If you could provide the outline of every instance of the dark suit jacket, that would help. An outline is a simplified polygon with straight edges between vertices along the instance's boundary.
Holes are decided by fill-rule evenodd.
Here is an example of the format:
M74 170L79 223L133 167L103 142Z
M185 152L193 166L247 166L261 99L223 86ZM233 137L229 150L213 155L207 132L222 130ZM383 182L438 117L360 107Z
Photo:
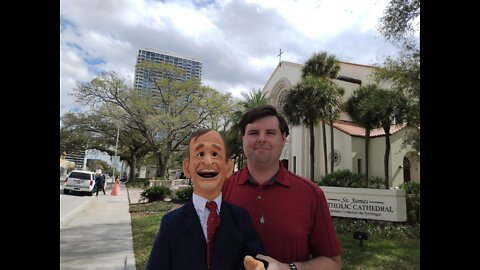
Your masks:
M164 215L160 225L160 230L155 239L148 262L146 270L207 270L207 265L206 252L207 246L205 237L203 233L199 218L195 210L192 199L190 199L185 205ZM247 211L240 207L223 201L220 210L221 223L216 231L211 270L229 270L244 269L243 264L243 259L245 255L265 254L264 249L259 237L252 224L251 220Z

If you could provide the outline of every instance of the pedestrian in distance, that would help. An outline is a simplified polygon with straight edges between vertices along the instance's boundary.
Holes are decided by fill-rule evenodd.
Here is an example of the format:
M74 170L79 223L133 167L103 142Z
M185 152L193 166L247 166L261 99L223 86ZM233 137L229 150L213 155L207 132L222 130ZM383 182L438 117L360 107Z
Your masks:
M290 172L282 164L280 157L289 133L289 129L285 119L272 105L262 105L245 112L240 121L240 126L243 144L243 150L247 158L246 166L233 174L226 180L222 190L225 201L245 208L249 213L255 228L260 236L268 256L260 255L255 257L268 261L269 265L268 269L341 269L342 265L341 256L341 249L334 228L326 198L320 187L313 182Z
M118 177L115 177L115 179L113 187L111 193L111 195L116 196L120 195L121 194L120 189L120 183Z
M244 259L249 259L245 269L250 270L255 270L256 266L248 256L254 256L265 251L257 233L254 229L247 211L239 207L223 201L221 189L225 180L232 172L233 162L229 157L228 150L223 138L217 131L206 129L201 129L194 132L189 139L187 157L183 162L183 170L186 177L192 179L193 185L193 195L183 206L164 215L161 221L160 229L154 241L146 269L151 270L183 270L187 269L206 270L221 270L244 269Z
M100 189L102 190L104 195L106 195L105 188L104 190L105 180L102 175L102 171L100 169L96 171L95 185L96 187L96 195L97 197Z

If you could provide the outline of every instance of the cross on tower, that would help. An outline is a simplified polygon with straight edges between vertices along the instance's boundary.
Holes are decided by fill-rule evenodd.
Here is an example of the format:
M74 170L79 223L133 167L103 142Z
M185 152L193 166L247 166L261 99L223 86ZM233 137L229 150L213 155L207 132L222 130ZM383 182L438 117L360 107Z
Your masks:
M281 66L281 56L283 53L281 48L280 47L279 54L277 55L279 58L279 66Z

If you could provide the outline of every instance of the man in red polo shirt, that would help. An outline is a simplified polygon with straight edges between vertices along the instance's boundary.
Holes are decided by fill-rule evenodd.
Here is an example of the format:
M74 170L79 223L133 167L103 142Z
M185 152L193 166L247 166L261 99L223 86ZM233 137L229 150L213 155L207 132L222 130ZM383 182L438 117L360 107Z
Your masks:
M287 124L283 116L279 114L272 105L263 105L246 112L240 122L244 151L247 158L247 165L241 170L235 173L224 183L223 190L224 199L230 203L239 205L247 210L269 256L260 255L256 256L269 262L269 269L341 269L342 265L341 256L341 249L334 229L325 195L318 185L292 173L283 167L279 159L289 133Z

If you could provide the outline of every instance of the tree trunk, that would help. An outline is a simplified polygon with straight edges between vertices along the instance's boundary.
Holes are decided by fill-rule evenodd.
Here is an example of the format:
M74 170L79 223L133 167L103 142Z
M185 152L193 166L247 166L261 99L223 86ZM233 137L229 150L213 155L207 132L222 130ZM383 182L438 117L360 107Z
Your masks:
M384 127L386 144L385 150L384 163L385 182L385 189L389 189L389 172L388 174L389 168L389 164L390 146L390 138L389 134L390 128L390 124L388 127Z
M163 177L165 173L164 170L162 173L162 169L164 166L162 156L160 152L156 152L155 156L156 158L156 171L155 176L158 177Z
M314 125L312 124L309 125L310 137L310 157L311 161L310 172L310 180L313 181L314 181L314 166L315 162L314 151L315 147L314 130Z
M331 134L330 138L331 140L330 145L331 143L331 151L332 155L331 156L330 173L333 173L334 171L334 138L334 132L333 123L333 119L330 119L330 130Z
M168 163L170 159L171 155L171 153L167 151L166 150L164 157L163 155L162 165L160 169L160 176L162 177L166 177L168 168Z
M366 135L365 133L365 188L368 188L369 168L369 151L370 133L370 128L366 128L365 131Z
M326 129L324 120L322 120L322 124L323 142L324 163L325 171L325 175L329 174L328 173L328 153L327 144L326 133Z
M129 174L127 180L127 181L131 181L135 179L136 169L136 165L137 161L136 156L134 153L127 162L129 165Z

